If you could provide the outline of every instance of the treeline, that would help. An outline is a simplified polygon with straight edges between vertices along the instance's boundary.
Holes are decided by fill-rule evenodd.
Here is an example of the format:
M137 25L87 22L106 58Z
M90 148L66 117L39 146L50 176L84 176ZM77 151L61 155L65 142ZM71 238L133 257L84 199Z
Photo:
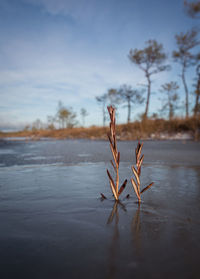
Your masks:
M167 60L167 56L162 45L155 40L148 40L143 49L130 49L128 56L129 60L143 72L146 79L146 90L140 90L136 88L133 88L129 85L123 85L119 88L111 88L103 95L96 97L97 102L102 106L103 126L105 125L106 115L106 105L112 105L116 107L122 103L127 107L127 123L130 122L131 111L133 105L139 105L145 102L145 110L141 118L145 120L148 116L150 100L152 93L152 76L157 75L162 72L171 70L171 65L166 64ZM193 95L194 93L194 101L192 105L192 112L195 117L199 116L200 112L200 106L199 102L200 96L200 52L195 51L197 46L199 46L200 42L198 37L199 33L198 29L193 28L192 30L175 35L176 48L172 53L173 62L180 64L180 74L182 83L185 93L185 117L188 118L190 113L189 107L190 99L190 94L186 77L186 72L189 67L195 67L194 86ZM161 84L160 92L162 92L162 100L163 104L159 111L167 112L169 120L173 118L177 109L179 108L178 103L180 99L179 90L179 86L176 81L168 81L162 85ZM200 1L190 2L185 1L184 3L187 14L193 18L200 18ZM154 115L155 118L158 115Z
M25 131L32 130L33 132L39 130L43 130L45 129L50 130L61 129L72 128L78 125L80 126L84 126L85 124L85 119L88 115L88 113L86 109L85 108L81 108L80 113L81 123L78 122L77 118L77 114L73 109L72 107L68 107L64 105L60 100L58 104L55 115L51 115L47 116L47 122L45 123L40 120L41 119L36 119L31 125L27 125L24 129Z
M105 127L107 111L106 106L111 105L117 109L122 106L127 108L127 123L131 123L131 113L135 106L137 109L141 104L145 105L144 111L141 115L141 120L145 121L149 118L153 119L160 118L163 114L167 115L170 121L174 118L178 109L180 109L180 86L175 80L170 80L161 85L159 90L160 92L159 97L163 103L159 110L151 115L149 115L150 100L152 95L152 78L165 71L170 71L173 67L167 63L167 58L163 45L155 40L147 40L143 49L130 49L128 56L129 61L143 72L146 82L143 88L137 88L130 85L124 84L116 88L109 88L106 93L96 97L97 103L101 106L102 114L102 123ZM180 68L179 74L185 95L184 106L185 116L186 120L190 115L195 119L200 118L200 52L197 48L200 44L198 28L194 29L175 35L176 48L172 51L171 56L174 62L179 64ZM25 129L31 130L48 129L57 129L72 128L75 126L85 126L85 120L89 113L83 107L80 111L79 115L80 123L77 119L77 114L72 107L67 107L60 101L55 115L47 117L47 124L43 124L38 118L31 126L27 126ZM190 2L185 1L184 4L186 14L194 19L200 18L200 1ZM194 71L193 83L194 89L190 92L187 80L187 69L193 67ZM190 103L192 110L188 107ZM193 100L191 101L191 96Z

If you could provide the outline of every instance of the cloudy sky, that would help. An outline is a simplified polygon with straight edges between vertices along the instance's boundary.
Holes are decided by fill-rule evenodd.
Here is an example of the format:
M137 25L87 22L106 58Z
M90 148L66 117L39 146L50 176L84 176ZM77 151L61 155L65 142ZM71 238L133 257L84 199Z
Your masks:
M145 83L143 72L131 63L127 56L131 48L144 48L144 42L150 39L154 39L163 44L165 50L169 57L168 63L172 63L171 53L175 46L174 34L188 30L198 22L190 18L184 13L183 0L65 0L0 0L0 125L0 129L27 124L39 118L46 123L47 115L55 115L59 99L67 106L71 106L79 117L81 108L86 108L89 114L86 120L87 125L102 125L101 111L94 97L107 92L108 88L117 87L125 83L129 84L138 89L140 84ZM181 86L181 81L178 76L179 66L172 64L173 70L154 76L153 93L150 103L150 113L155 112L160 106L159 98L160 94L158 90L161 84L175 79ZM125 109L121 109L119 121L124 122L127 118ZM133 110L132 119L144 110L144 106ZM188 72L189 84L191 84L193 72L190 68ZM180 89L180 93L184 98L184 93Z

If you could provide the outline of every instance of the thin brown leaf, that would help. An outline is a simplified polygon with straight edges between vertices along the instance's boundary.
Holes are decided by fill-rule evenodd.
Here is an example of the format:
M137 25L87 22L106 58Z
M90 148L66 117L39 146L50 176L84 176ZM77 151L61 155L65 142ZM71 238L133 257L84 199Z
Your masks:
M113 184L111 180L109 180L111 189L115 198L115 200L118 200L118 196L117 195Z
M109 133L107 135L110 143L113 147L113 144Z
M140 143L139 141L135 150L136 156L136 158L140 147Z
M118 152L117 160L118 166L120 162L120 152Z
M140 158L138 166L141 167L142 164L144 159L144 155L143 154L141 158Z
M116 138L115 133L114 131L113 138L114 144L113 144L115 152L116 150L116 154L117 156L117 151Z
M120 188L118 192L118 196L122 193L125 188L127 183L127 179L126 179Z
M107 199L103 193L100 193L102 198L105 199Z
M134 166L132 166L132 170L135 176L137 181L138 187L139 189L140 183L140 179L138 174Z
M110 122L110 131L112 139L113 139L114 133L113 134L114 127L113 129L113 124L114 123Z
M110 148L112 152L113 158L115 162L116 166L117 164L117 157L116 159L117 156L114 149L112 145L110 143Z
M113 179L109 171L108 170L107 168L107 174L110 180L111 180L114 187L115 189L115 184Z
M138 154L141 147L141 145L139 141L138 144L135 150L136 160L136 165L138 161Z
M131 181L136 194L139 200L140 200L140 195L138 191L137 185L133 178L131 178Z
M113 122L115 122L115 109L113 109L113 113L112 118L113 116L112 120L113 118Z
M141 144L140 145L137 156L138 160L139 160L141 153L143 145L143 143Z
M108 170L107 169L107 173L109 178L110 186L116 200L118 200L118 197L115 189L115 185L113 180Z
M137 172L140 177L141 171L141 166L143 162L144 156L143 154L142 157L140 159L138 164L137 165Z
M150 188L154 183L153 181L152 183L151 183L141 191L141 194Z

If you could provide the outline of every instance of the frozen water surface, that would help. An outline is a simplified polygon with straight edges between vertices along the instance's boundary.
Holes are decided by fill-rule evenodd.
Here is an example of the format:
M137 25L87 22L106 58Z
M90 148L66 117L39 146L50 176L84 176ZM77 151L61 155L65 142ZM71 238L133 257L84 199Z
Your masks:
M64 140L60 141L16 142L0 141L0 259L1 263L0 278L35 278L39 279L66 278L200 278L199 254L200 248L200 144L192 142L166 141L148 141L144 142L143 152L145 156L142 172L142 182L144 186L154 180L155 185L143 195L143 201L139 208L136 202L136 197L129 181L119 204L115 204L112 197L106 174L106 168L110 168L109 162L111 155L108 143L102 141ZM135 142L120 142L117 147L121 153L120 174L121 182L132 175L130 165L135 162L134 155ZM104 193L109 199L101 201L100 192ZM129 192L130 198L125 198Z

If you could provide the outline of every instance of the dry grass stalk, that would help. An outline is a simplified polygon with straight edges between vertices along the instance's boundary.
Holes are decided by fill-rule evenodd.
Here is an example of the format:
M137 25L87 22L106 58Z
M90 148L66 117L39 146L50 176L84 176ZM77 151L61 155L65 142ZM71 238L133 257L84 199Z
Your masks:
M131 182L132 184L138 199L139 204L141 201L141 194L145 192L147 190L154 184L153 182L151 183L142 190L140 190L141 183L140 182L141 167L143 162L144 156L144 155L141 156L142 149L143 145L143 142L141 145L139 141L136 150L135 148L136 162L136 169L133 164L132 169L135 177L135 181L132 177L131 180Z
M108 134L108 140L109 138L111 153L112 151L113 160L110 161L116 175L115 180L113 178L110 173L108 169L107 168L107 172L110 184L111 189L115 198L116 201L117 199L118 201L119 197L125 188L127 183L127 179L125 180L119 190L119 171L120 155L120 151L119 153L117 149L116 134L115 115L115 108L111 107L113 106L108 106L107 108L109 113L110 119L110 130Z

